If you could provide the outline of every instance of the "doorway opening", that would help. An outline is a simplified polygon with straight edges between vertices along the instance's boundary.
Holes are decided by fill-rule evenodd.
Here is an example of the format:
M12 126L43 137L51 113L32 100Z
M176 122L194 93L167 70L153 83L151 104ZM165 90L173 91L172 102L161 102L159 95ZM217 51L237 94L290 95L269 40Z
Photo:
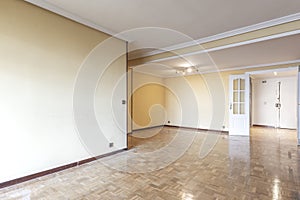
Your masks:
M292 129L297 129L297 78L298 72L295 68L291 70L270 71L262 73L250 74L250 110L250 125L252 126L271 127L275 128Z
M247 72L245 75L249 77L249 86L251 87L249 90L249 105L249 113L248 113L250 125L259 125L258 122L262 125L273 127L277 128L274 130L279 130L292 129L293 132L295 132L297 140L298 140L297 144L300 145L299 118L299 107L298 109L299 101L299 67L291 67L287 68L283 68L274 70L270 70L251 72ZM255 97L258 92L252 91L258 89L254 87L255 82L254 78L258 79L261 78L259 85L260 84L267 84L269 80L271 84L260 87L265 87L270 89L265 91L266 95L263 95L262 99L259 100L259 97ZM260 109L256 107L254 101L259 101L260 105L265 108ZM265 96L270 96L271 90L273 90L273 98L269 99ZM268 112L266 112L262 109L271 110ZM272 81L268 79L275 76ZM261 118L255 119L259 114Z

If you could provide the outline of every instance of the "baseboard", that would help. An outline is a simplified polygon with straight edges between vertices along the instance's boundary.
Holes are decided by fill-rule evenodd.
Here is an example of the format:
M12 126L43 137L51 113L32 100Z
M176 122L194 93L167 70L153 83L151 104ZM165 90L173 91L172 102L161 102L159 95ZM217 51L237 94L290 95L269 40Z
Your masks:
M31 180L37 178L51 174L68 169L74 167L82 165L96 160L102 158L116 154L124 151L128 149L126 148L119 150L105 154L94 157L75 162L65 165L51 169L40 172L26 176L15 179L8 181L0 183L0 189L6 187L8 187L14 185Z
M260 125L255 124L251 125L255 127L269 128L277 128L274 126ZM298 130L295 128L284 128L278 127L278 129L282 129L293 130Z
M170 125L164 125L165 127L178 128L193 130L198 131L203 131L214 132L218 132L223 134L227 134L228 136L229 132L228 131L224 131L211 129L206 129L191 127L180 126Z
M262 125L256 124L251 125L255 127L269 128L276 128L274 126Z
M166 125L159 125L155 126L148 127L137 129L132 130L132 132L146 130L156 128L164 127Z

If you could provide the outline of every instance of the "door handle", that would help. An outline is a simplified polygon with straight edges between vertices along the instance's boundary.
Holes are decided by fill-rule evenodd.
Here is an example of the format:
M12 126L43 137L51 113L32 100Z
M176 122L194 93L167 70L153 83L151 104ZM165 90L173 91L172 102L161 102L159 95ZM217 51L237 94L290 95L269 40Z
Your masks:
M232 103L230 103L230 110L232 110Z

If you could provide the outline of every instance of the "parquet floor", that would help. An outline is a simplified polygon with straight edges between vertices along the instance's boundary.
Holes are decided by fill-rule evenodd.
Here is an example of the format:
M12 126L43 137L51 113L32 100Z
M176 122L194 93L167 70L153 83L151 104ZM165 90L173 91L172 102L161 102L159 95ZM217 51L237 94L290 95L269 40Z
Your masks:
M155 200L168 199L183 199L187 200L200 199L275 199L300 199L300 150L297 146L296 139L296 131L256 127L251 130L251 137L228 136L216 133L187 130L172 128L154 129L136 132L130 141L134 147L127 151L74 168L63 171L24 183L0 190L0 199L108 199L151 199Z

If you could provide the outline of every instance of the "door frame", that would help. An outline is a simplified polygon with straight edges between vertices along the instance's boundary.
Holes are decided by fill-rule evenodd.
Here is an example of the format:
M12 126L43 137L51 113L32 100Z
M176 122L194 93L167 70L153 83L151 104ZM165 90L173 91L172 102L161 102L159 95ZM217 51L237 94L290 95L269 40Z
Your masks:
M262 70L245 72L245 76L248 80L245 79L245 87L248 87L248 91L246 88L245 93L246 91L245 97L246 99L245 104L245 108L248 109L248 113L247 111L248 116L249 132L250 132L250 93L250 76L253 75L258 74L262 74L276 72L291 71L296 70L298 71L298 75L297 80L298 78L297 91L298 91L297 98L297 108L298 112L297 127L297 133L298 145L300 145L300 108L299 110L300 103L299 105L300 99L300 86L299 88L300 82L300 66L290 66L292 67L274 69L266 70Z

